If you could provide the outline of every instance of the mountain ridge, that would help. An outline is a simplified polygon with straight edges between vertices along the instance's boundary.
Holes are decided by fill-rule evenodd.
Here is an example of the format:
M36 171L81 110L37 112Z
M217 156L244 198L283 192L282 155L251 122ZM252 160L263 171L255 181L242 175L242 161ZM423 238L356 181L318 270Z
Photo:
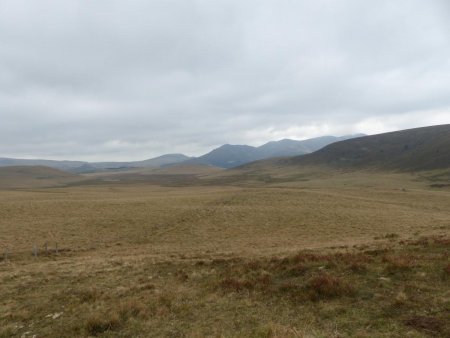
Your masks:
M347 135L339 137L333 136L324 136L303 140L284 139L277 141L270 141L258 147L243 145L236 145L226 144L217 148L206 154L188 161L189 163L193 163L211 165L226 168L231 168L253 162L270 158L281 157L287 157L299 155L304 155L315 151L331 143L356 137L360 137L365 134L356 134L352 135Z
M183 154L166 154L146 160L138 161L116 162L63 161L39 159L28 159L0 158L0 167L11 166L45 166L79 174L101 171L116 170L124 170L132 168L159 168L183 163L190 164L201 164L223 168L230 168L235 167L258 160L274 157L283 157L307 154L316 150L330 143L349 138L359 136L364 134L357 134L338 137L332 136L325 136L302 140L283 139L278 141L270 141L258 147L246 145L239 145L225 144L199 157L190 157Z

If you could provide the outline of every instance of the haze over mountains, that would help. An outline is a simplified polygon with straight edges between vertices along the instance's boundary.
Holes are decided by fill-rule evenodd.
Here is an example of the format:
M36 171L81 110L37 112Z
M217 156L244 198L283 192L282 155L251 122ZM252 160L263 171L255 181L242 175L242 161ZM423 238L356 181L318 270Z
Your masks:
M85 173L111 169L148 168L159 168L186 162L186 164L200 164L225 168L230 168L258 160L275 157L286 157L307 154L315 151L331 143L351 138L363 136L363 134L357 134L339 137L331 136L325 136L301 141L286 139L279 141L271 141L259 147L255 147L244 145L232 145L226 144L206 154L196 158L189 157L182 154L168 154L142 161L126 162L94 162L72 161L36 160L4 158L0 158L0 167L9 166L46 166L75 173Z

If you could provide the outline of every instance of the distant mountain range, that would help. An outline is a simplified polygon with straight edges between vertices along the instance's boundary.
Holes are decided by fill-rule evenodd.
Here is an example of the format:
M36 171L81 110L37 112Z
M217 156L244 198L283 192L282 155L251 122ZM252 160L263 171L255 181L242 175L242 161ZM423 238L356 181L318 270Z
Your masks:
M71 161L39 160L41 159L32 160L24 159L0 158L0 167L13 166L44 166L71 172L74 173L86 173L112 169L116 170L134 168L158 168L183 162L192 158L181 154L167 154L158 157L142 161L130 162L93 162Z
M191 163L202 164L215 166L223 168L230 168L239 166L251 162L264 159L278 157L288 157L302 155L314 152L332 143L352 138L364 136L364 134L358 134L339 137L331 136L326 136L299 141L289 139L285 139L278 141L272 141L258 147L254 147L246 145L234 145L226 144L202 156L192 159L187 162Z
M234 145L226 144L206 154L196 158L189 157L182 154L168 154L142 161L126 162L97 162L67 161L18 159L8 158L0 158L0 167L11 166L45 166L75 173L85 173L109 170L125 170L131 168L159 168L184 163L188 165L193 164L200 164L224 168L230 168L258 160L276 157L286 157L302 155L314 152L330 144L335 142L352 138L364 136L364 134L357 134L339 137L331 136L326 136L299 141L295 140L287 139L269 142L259 147L255 147L246 145Z
M0 159L0 189L64 186L70 184L83 184L91 182L152 182L158 184L187 184L184 180L179 181L179 176L194 180L199 176L211 175L220 182L233 182L248 179L270 181L271 177L297 180L299 173L312 172L336 173L342 170L347 172L361 170L380 171L421 172L446 185L450 177L450 124L419 128L361 137L348 136L339 138L327 137L302 141L284 140L268 143L259 147L240 145L225 145L197 158L192 158L179 154L166 155L145 161L133 162L107 162L91 163L75 161L61 161ZM90 176L75 175L88 171L101 173ZM233 167L233 170L223 170L217 167ZM288 156L300 153L304 155ZM320 148L325 144L332 143Z

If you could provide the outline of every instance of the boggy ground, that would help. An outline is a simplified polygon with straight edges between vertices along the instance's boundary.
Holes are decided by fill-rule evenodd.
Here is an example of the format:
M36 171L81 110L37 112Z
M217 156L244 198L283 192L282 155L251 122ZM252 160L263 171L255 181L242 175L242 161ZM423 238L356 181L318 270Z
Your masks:
M76 337L93 336L116 337L395 337L450 336L450 191L446 188L431 188L429 184L404 176L370 177L351 174L292 183L237 186L164 187L145 184L110 184L47 189L0 191L1 256L0 263L0 337ZM39 251L36 258L32 254L35 244Z

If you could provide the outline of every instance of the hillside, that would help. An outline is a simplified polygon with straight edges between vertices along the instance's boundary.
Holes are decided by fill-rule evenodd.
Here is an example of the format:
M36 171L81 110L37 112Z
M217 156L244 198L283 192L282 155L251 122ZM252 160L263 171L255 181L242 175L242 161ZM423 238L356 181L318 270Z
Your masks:
M142 161L132 162L132 165L138 167L151 167L153 168L164 167L168 165L172 165L180 163L188 160L192 158L182 154L167 154L158 157L147 160Z
M296 157L279 161L278 164L314 165L327 166L339 168L367 168L412 171L443 169L450 168L450 124L411 129L363 137L334 143L314 153L300 157Z
M67 171L69 170L73 170L77 168L82 166L87 165L87 162L79 161L59 161L55 160L35 159L26 159L4 158L0 158L0 167L13 166L43 166Z
M0 168L0 189L19 188L31 188L63 185L72 182L81 180L81 178L77 175L53 168L42 166L9 166Z
M222 172L224 169L222 168L211 166L199 164L189 164L182 163L160 168L153 169L151 172L154 174L179 175L208 175Z

